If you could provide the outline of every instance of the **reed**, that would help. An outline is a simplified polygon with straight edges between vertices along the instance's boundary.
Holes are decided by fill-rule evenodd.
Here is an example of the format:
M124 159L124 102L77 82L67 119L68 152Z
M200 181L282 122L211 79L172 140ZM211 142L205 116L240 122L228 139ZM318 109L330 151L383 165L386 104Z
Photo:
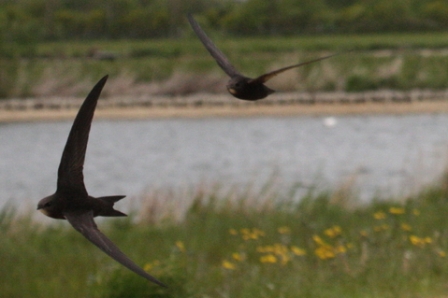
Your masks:
M448 275L448 226L447 175L415 194L401 200L373 200L369 203L360 203L347 188L325 191L312 188L297 201L296 194L304 190L299 183L286 192L277 190L275 184L268 184L262 189L242 188L224 188L219 185L199 185L195 190L184 192L154 192L142 197L141 207L127 218L100 220L99 224L104 232L133 259L152 274L170 286L166 289L155 286L117 264L85 240L65 222L36 222L30 214L20 214L6 206L0 214L0 223L3 239L0 243L0 296L5 297L159 297L421 297L444 297ZM343 200L340 196L349 196L351 200Z
M248 76L256 76L267 71L295 62L305 61L334 52L342 52L338 56L284 73L271 86L284 91L360 91L382 89L412 90L417 89L445 89L448 78L448 58L442 49L447 46L445 33L422 34L348 35L326 36L281 37L234 39L224 39L216 41L235 66ZM199 92L225 93L223 86L228 79L197 39L180 39L178 40L116 41L43 43L39 45L36 56L18 60L1 60L2 69L8 70L7 75L0 74L0 96L4 98L19 97L78 96L85 93L97 79L107 73L113 79L126 81L125 88L116 88L114 95L128 95L137 96L143 92L151 94L181 95ZM116 58L111 61L100 59L92 53L103 53L112 54Z

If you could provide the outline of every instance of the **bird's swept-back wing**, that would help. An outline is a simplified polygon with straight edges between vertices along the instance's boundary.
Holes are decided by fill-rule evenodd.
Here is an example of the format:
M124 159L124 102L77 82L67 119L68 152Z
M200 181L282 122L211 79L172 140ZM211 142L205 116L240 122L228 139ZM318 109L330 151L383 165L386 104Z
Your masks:
M164 287L166 287L166 285L156 279L138 266L129 258L109 239L98 229L94 221L93 215L93 211L90 211L82 213L76 212L65 213L64 216L74 228L90 241L111 257L132 271L152 282Z
M332 57L339 54L335 53L337 54L334 54L322 57L312 60L300 63L282 68L269 72L249 81L249 83L263 83L267 81L277 75L281 73L290 69L302 66L316 62Z
M57 192L64 192L83 196L87 196L87 192L85 188L83 176L83 168L88 140L91 124L98 99L108 77L109 76L105 76L94 86L84 101L74 121L64 149L58 171Z
M235 68L230 62L226 56L222 53L205 33L200 26L195 20L191 14L188 14L187 18L193 29L203 44L222 69L231 77L242 76Z

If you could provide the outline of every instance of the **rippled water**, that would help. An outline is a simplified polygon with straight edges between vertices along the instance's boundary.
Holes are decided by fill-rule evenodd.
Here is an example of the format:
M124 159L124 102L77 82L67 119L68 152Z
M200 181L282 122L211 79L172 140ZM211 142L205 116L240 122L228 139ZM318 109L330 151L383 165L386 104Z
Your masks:
M325 117L239 118L176 119L135 121L108 121L94 120L88 146L84 176L88 192L94 196L117 194L136 196L152 188L193 188L202 182L245 186L249 184L262 185L274 175L281 186L287 187L297 182L326 187L336 187L353 180L363 198L370 199L378 190L383 195L406 193L417 189L423 183L429 182L442 172L447 164L448 150L448 115L413 115L409 116L354 116L338 117L334 126ZM41 198L54 192L59 161L72 121L46 123L16 123L0 125L0 206L9 201L34 205Z

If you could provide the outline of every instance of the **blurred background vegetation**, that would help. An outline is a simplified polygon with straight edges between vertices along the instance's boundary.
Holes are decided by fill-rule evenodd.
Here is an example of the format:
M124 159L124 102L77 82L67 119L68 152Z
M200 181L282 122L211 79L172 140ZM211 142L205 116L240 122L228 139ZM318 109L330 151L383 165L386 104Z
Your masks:
M255 0L77 0L0 0L0 98L39 96L77 96L85 93L96 80L105 73L118 76L135 90L135 84L168 81L168 85L178 85L197 71L212 81L195 89L213 93L217 82L225 78L194 35L186 19L186 14L192 12L208 33L242 72L252 75L288 64L290 59L296 60L313 59L327 51L402 49L442 49L448 46L448 2L444 0ZM337 65L329 65L334 76L315 88L316 79L307 79L312 72L315 77L323 73L319 68L320 63L291 72L293 84L285 90L298 90L299 85L308 90L310 85L313 90L361 90L387 88L407 90L414 88L445 88L445 58L445 53L436 53L437 57L426 63L420 52L405 52L402 57L389 53L389 60L405 61L384 80L384 70L363 65L351 65L350 70L357 69L358 73L350 73ZM353 54L347 59L337 57L330 60L350 61L368 59L372 65L379 65L378 59L384 59L371 52L370 57ZM429 69L414 68L408 62L410 58ZM362 81L352 89L350 76L355 76L354 82ZM98 58L96 62L85 58ZM70 88L75 85L83 85L78 88ZM218 90L225 91L220 84ZM103 60L115 61L109 64ZM168 94L177 93L170 90Z
M189 12L201 15L208 28L212 28L230 35L281 35L327 33L407 32L435 30L446 30L448 25L448 2L443 0L342 0L338 1L324 0L195 0L188 1L172 0L31 0L1 0L0 5L0 28L2 41L20 43L31 40L57 41L79 39L135 39L161 37L178 37L184 35L188 28L184 15Z

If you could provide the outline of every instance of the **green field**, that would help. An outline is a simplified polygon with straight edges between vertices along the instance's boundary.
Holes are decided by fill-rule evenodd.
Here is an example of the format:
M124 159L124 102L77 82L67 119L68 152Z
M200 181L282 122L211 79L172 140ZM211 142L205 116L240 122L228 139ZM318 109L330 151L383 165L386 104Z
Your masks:
M351 35L222 39L213 35L215 41L236 67L249 76L256 76L264 72L293 63L309 60L332 53L341 53L327 60L286 72L272 82L271 87L280 91L361 91L385 88L401 90L424 89L444 89L448 84L448 56L444 50L448 45L448 33L415 34ZM187 39L169 40L65 42L39 44L34 54L28 58L0 60L0 98L19 97L83 96L102 75L109 74L117 87L110 96L153 94L181 95L197 92L225 92L226 77L196 37ZM92 59L90 53L109 53L115 56L115 61Z
M375 34L355 35L316 35L289 37L280 37L224 38L210 34L213 40L223 52L238 55L261 53L280 53L302 51L332 51L353 50L364 51L383 49L400 49L404 48L411 49L442 49L448 47L448 33L438 32L428 32L426 33ZM83 56L93 47L113 52L119 55L130 56L139 56L146 55L164 57L171 57L193 55L198 55L204 47L192 32L188 39L165 39L143 40L102 41L58 42L39 43L36 55L53 56L64 55L68 57Z
M283 195L268 185L257 194L252 191L224 192L215 187L200 187L188 195L174 196L170 193L149 195L143 202L142 209L127 218L110 218L100 222L100 228L132 258L140 265L169 286L167 290L151 284L117 264L62 221L54 221L49 224L36 223L31 214L19 215L10 208L4 208L0 216L0 227L3 237L0 243L0 297L249 297L380 297L446 297L446 281L448 277L448 174L439 181L404 200L374 200L367 204L361 204L353 193L341 190L329 191L311 190L298 201L293 199L300 186ZM187 202L192 202L179 214L179 206L185 206Z

